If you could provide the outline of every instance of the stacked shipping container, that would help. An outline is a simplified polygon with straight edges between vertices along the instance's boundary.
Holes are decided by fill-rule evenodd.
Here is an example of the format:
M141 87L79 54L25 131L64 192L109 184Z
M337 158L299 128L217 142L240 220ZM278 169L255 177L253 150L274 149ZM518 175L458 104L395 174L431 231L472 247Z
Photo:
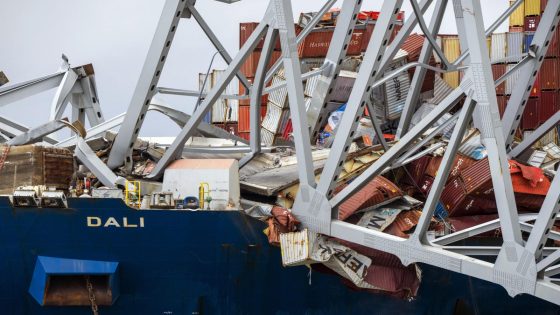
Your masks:
M302 71L305 72L322 65L323 61L327 54L334 31L336 19L338 15L335 10L324 15L319 27L315 28L298 47L298 51L302 64ZM269 144L277 143L278 138L287 139L292 130L288 107L287 98L271 100L267 94L262 100L261 118L262 122L261 136L264 143ZM343 69L355 71L356 67L351 66L356 63L352 58L361 55L366 50L374 28L379 12L363 11L358 16L359 22L355 28L348 46L347 54L350 58L344 62ZM242 100L239 104L239 136L248 139L250 127L249 116L249 100ZM242 66L242 73L251 80L254 78L264 40L257 45L256 51L250 55L249 60ZM259 23L240 23L240 48L244 44ZM281 55L279 41L275 46L275 50L271 58L270 66L279 59ZM404 13L399 14L399 22L394 29L393 37L396 35L402 24ZM280 72L275 78L277 83L282 81L282 75ZM296 24L296 33L300 32L302 28ZM244 94L244 89L240 84L239 93ZM305 16L301 16L299 20L305 20ZM277 93L279 96L286 91Z
M559 75L560 67L559 33L557 30L548 46L548 50L532 90L523 115L521 119L521 129L525 131L535 129L553 115L560 107L558 94L560 89ZM534 34L538 27L540 21L540 17L546 6L547 0L526 0L522 6L516 10L516 15L510 19L510 31L517 30L523 28L524 33L523 48L523 52L528 52L531 46ZM518 42L516 46L510 49L519 49ZM523 16L521 19L521 12Z

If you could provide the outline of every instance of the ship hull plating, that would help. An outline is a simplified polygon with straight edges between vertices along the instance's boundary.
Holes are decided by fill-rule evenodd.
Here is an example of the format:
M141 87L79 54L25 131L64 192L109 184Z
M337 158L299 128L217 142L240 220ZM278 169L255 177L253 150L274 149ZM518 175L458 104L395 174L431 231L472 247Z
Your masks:
M89 307L42 306L28 293L38 256L119 262L120 289L118 297L113 305L100 307L100 314L359 314L453 314L457 311L475 314L503 313L516 314L558 314L560 310L557 306L529 296L510 298L502 288L496 285L436 268L422 265L423 275L418 297L411 302L386 296L354 291L346 287L337 276L310 271L305 267L282 268L279 248L269 246L263 231L266 224L235 211L212 211L134 210L127 207L120 200L106 199L69 199L69 209L13 208L7 198L0 198L0 247L2 251L0 262L0 314L91 314Z

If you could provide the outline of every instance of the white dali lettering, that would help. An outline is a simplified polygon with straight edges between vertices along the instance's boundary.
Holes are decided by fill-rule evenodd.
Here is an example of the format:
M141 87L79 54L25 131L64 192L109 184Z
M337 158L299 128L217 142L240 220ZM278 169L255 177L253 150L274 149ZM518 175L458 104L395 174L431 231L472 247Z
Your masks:
M144 228L144 218L140 217L137 221L133 221L126 217L120 219L113 217L109 217L105 219L100 217L92 216L87 216L87 226L96 228L100 227L104 227L106 228L110 227L119 228Z

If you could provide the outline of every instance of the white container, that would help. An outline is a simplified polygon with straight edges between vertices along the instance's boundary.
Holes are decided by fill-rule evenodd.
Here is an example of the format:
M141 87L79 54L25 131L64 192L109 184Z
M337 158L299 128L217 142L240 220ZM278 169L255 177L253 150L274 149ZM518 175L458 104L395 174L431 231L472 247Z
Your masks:
M211 121L214 123L221 123L225 122L224 119L229 122L238 122L238 100L226 99L220 99L212 105L211 114ZM213 69L210 73L203 90L204 93L208 93L217 83L219 79L225 72L225 70L219 70ZM238 83L233 80L226 88L222 94L231 95L237 94L238 90ZM199 90L201 90L206 77L206 73L199 73Z
M307 97L312 97L315 89L321 76L320 75L316 75L307 79L306 82L304 90L304 96Z
M274 104L269 102L267 107L267 111L265 116L262 122L262 127L274 133L276 133L280 122L283 109L279 107Z
M287 88L282 88L274 91L269 94L268 100L281 107L287 107L288 105L287 94ZM284 73L284 69L280 69L277 74L275 74L272 80L271 86L275 86L280 84L285 83Z
M175 199L184 199L185 197L192 196L199 198L199 188L202 183L208 183L212 200L210 203L210 210L240 209L240 193L238 165L238 161L233 159L182 159L174 162L165 170L162 189L165 192L172 192Z
M510 74L506 80L506 86L505 91L506 95L511 95L514 88L518 80L520 71L516 71L511 74L511 76ZM506 72L511 70L515 65L511 64L507 66Z
M507 62L518 62L522 59L524 40L524 32L513 32L507 33Z
M312 262L311 256L314 244L317 239L317 234L304 229L303 231L286 233L280 234L280 242L282 261L283 266L294 266L308 264Z
M264 128L261 128L261 143L265 145L269 146L273 145L275 137L275 133L268 130Z
M389 80L384 84L385 88L386 119L393 120L399 118L406 102L408 92L410 88L410 79L407 71L398 73L398 75ZM405 64L404 56L393 63L391 67L387 72L391 72Z
M494 62L506 62L507 48L507 40L506 33L494 33L493 35L492 33L491 46L491 61Z

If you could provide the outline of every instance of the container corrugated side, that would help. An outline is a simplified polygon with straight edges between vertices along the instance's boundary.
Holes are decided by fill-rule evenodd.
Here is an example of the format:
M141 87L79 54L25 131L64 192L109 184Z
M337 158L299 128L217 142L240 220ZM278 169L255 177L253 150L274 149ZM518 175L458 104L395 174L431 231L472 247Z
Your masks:
M246 132L250 131L250 106L239 106L239 111L238 128L239 132Z
M425 40L424 36L423 36L419 34L411 34L405 41L402 46L401 49L402 49L407 52L409 60L409 62L416 61L418 60Z
M275 134L263 128L261 128L261 143L265 144L265 145L269 146L273 145L275 137Z
M442 41L443 51L445 56L448 60L449 62L453 62L455 61L459 58L461 51L459 39L457 36L444 36L446 37L442 37Z
M280 120L278 130L276 131L276 135L277 137L281 136L285 133L285 129L286 129L290 120L290 111L289 109L285 109L282 114Z
M246 77L250 78L254 78L260 57L261 57L261 51L253 51L246 60L241 67L241 71ZM273 51L271 55L267 69L269 69L281 56L281 51Z
M481 139L479 133L476 134L471 136L468 139L464 140L458 150L461 154L468 156L475 159L480 159L481 157L481 150L484 149L481 143Z
M524 0L524 15L527 16L531 16L540 15L541 13L541 0Z
M312 97L315 89L321 76L317 75L318 76L314 76L307 79L306 82L304 89L304 96L308 97Z
M428 102L434 104L438 104L454 90L439 76L437 75L435 76L434 85L434 97L428 100Z
M460 49L460 43L458 37L454 36L448 36L442 37L442 41L443 51L445 56L449 62L453 62L459 58L461 50ZM456 72L452 72L443 74L443 80L451 87L456 89L459 85L460 80L459 77L459 72L455 71Z
M495 81L505 74L507 68L505 64L493 64L492 67L493 77L494 81ZM505 94L505 82L503 82L496 87L496 93L497 95L501 95Z
M560 56L560 29L557 28L557 29L552 38L549 47L548 46L546 57L556 57Z
M330 100L336 102L343 102L343 103L347 102L353 87L355 81L357 77L357 73L348 71L340 71L339 75L336 81L336 85L330 94Z
M538 128L539 124L539 116L540 98L529 98L521 119L521 129L526 130L532 130Z
M522 57L523 51L524 41L524 36L523 32L511 32L507 34L507 61L512 63L520 61Z
M239 24L239 47L241 48L246 42L252 34L259 24L260 23L254 22L245 22ZM264 42L264 36L259 42L256 47L257 50L261 50L263 48ZM281 49L280 45L280 41L278 38L274 49L276 50L280 50Z
M272 102L278 106L283 107L287 106L287 97L288 91L287 93L287 88L281 88L269 93L268 100L268 101ZM282 69L273 77L272 81L271 86L275 86L286 82L284 76L284 70Z
M558 111L560 110L560 98L559 91L541 91L541 108L539 112L539 122L542 124Z
M524 8L524 4L522 4L518 6L518 8L510 15L509 20L509 25L512 26L523 26L524 22L525 12ZM516 1L514 0L510 0L510 5Z
M540 80L540 86L542 90L556 90L560 89L560 59L553 58L555 59L544 59L539 72Z
M465 198L466 193L464 187L464 185L459 177L457 177L450 180L445 186L440 198L440 201L443 205L445 209L449 214L451 216L457 207Z
M408 92L410 88L410 79L407 72L402 72L401 74L386 82L385 85L385 95L386 99L387 109L386 115L387 119L392 120L399 118L401 114L405 104Z
M234 122L238 122L238 100L221 99L215 103L212 108L212 123Z
M293 266L307 264L311 259L311 253L313 249L313 246L317 238L317 234L305 229L301 231L285 233L280 234L280 243L282 262L283 266Z
M301 58L320 57L325 57L328 51L333 35L334 27L317 29L308 34L302 45L299 48L299 54ZM351 39L348 46L347 53L349 56L361 54L364 46L364 42L367 41L368 36L372 36L368 32L373 32L373 27L366 28L365 26L361 29L354 29Z
M493 33L491 39L492 37L491 48L491 53L490 57L492 62L506 62L507 48L507 42L506 33Z
M454 89L458 87L459 85L460 80L459 79L459 72L455 71L455 72L444 73L443 75L443 79L450 87Z
M524 41L524 45L523 52L526 53L528 52L530 46L531 46L534 36L534 32L526 32L525 34Z
M283 110L282 108L275 105L271 103L269 103L267 109L267 111L265 117L262 122L262 127L276 134L280 121Z
M484 194L490 189L492 189L492 180L490 167L488 159L483 159L476 162L469 167L461 171L459 176L464 184L464 188L467 194Z
M510 74L506 80L506 86L505 91L506 95L511 95L516 83L517 83L519 76L519 71L515 71L511 75ZM507 65L507 71L511 70L514 66L515 65L509 64L511 65Z
M507 109L507 104L509 100L509 96L503 95L498 95L497 97L498 107L500 115L500 119L501 117L502 119L505 112L506 107Z
M525 16L524 30L527 32L535 32L537 29L538 25L540 21L540 16L527 16L526 18Z
M238 121L238 100L224 99L220 99L212 105L211 116L211 122L213 123L234 122ZM225 72L225 70L212 70L210 78L207 83L207 89L205 89L206 93L208 91L216 85L219 79ZM228 95L232 95L236 93L238 84L234 81L228 85L224 91L224 94ZM204 74L199 75L199 80L203 80Z

